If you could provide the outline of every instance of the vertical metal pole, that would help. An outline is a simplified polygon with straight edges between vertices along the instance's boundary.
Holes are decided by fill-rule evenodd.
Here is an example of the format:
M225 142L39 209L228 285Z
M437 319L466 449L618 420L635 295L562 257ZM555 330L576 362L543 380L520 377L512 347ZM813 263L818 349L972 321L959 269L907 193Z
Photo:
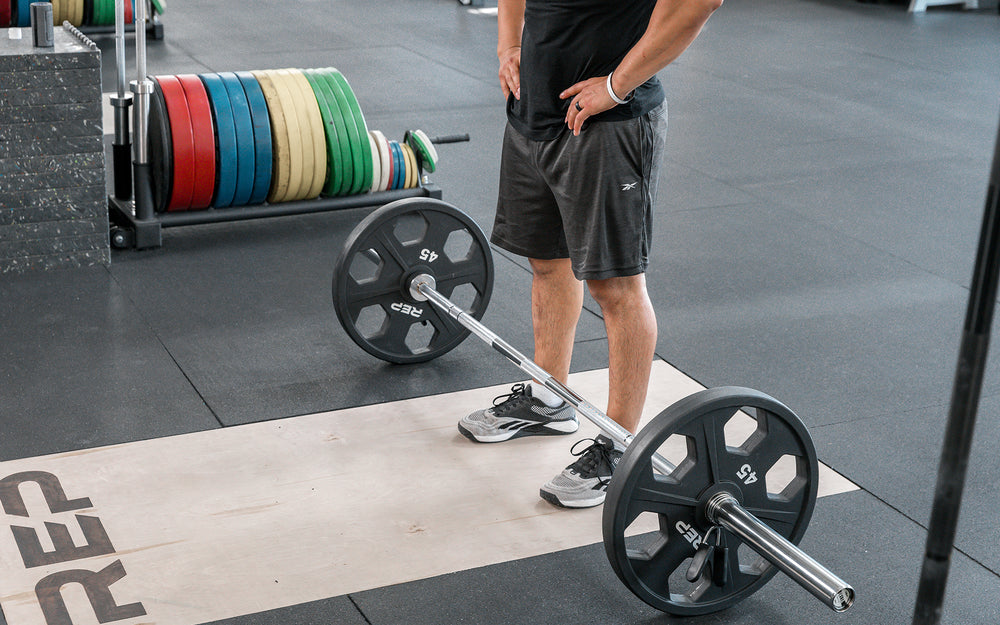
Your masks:
M126 58L125 52L124 35L125 26L124 19L124 2L129 0L121 0L115 3L115 30L116 56L117 78L118 96L123 97L125 92L126 84L125 62Z
M117 77L117 96L111 97L111 103L114 109L114 125L113 160L115 197L121 200L129 200L132 196L131 145L129 133L129 110L132 104L132 94L126 94L124 23L124 2L129 0L118 0L115 4L115 34Z
M153 200L149 166L148 141L148 121L149 99L153 92L153 86L146 73L146 34L147 0L135 0L135 26L137 79L131 86L135 96L135 102L133 110L134 130L134 154L135 216L137 220L152 220L154 216Z
M998 133L967 310L939 469L934 501L928 531L925 553L912 625L936 625L940 622L945 591L964 486L987 355L1000 271L1000 157L1000 127Z

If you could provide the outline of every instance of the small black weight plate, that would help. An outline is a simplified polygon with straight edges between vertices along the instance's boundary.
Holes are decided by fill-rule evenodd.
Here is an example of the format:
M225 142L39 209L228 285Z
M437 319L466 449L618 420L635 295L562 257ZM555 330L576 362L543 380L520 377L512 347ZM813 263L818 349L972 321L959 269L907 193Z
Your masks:
M453 349L469 334L468 330L429 302L413 299L408 289L411 278L418 273L430 274L436 280L436 290L476 319L482 318L490 299L493 282L493 261L486 237L474 221L460 210L442 201L428 198L407 198L386 205L368 215L351 233L335 265L333 284L333 300L341 324L354 341L373 356L394 363L417 363L435 358Z
M151 186L153 198L154 211L158 213L165 212L170 201L173 184L173 154L170 122L163 94L158 82L153 80L153 95L150 99L148 123L148 138Z
M721 387L698 392L669 406L637 434L621 459L608 488L603 515L603 534L606 553L617 575L640 599L662 611L679 615L705 614L728 608L762 587L779 570L743 543L739 537L720 527L720 547L725 548L729 559L725 578L714 584L710 569L692 583L684 577L692 557L711 524L705 516L705 505L711 496L722 491L730 492L745 509L795 545L801 540L814 508L818 485L818 462L815 449L804 425L790 409L766 394L747 388ZM655 452L676 467L667 475L655 474L650 461Z

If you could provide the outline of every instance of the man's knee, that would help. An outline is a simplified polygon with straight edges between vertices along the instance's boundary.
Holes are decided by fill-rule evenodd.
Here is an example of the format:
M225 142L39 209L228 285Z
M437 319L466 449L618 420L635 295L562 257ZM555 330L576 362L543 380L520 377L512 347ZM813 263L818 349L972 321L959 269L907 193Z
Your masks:
M640 274L634 276L610 278L601 280L591 280L587 282L590 293L601 308L626 306L641 302L646 298L646 293L644 276Z
M572 265L570 259L550 259L546 260L534 259L528 259L534 276L541 279L566 279L571 278L575 279L572 272Z

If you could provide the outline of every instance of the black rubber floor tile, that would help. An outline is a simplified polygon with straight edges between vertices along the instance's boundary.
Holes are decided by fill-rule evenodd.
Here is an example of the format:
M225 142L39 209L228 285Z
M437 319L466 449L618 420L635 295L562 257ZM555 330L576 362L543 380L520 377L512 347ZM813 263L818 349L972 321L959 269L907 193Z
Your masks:
M980 158L921 160L884 164L876 169L860 166L843 170L840 176L811 176L787 182L754 184L747 187L750 192L844 235L904 260L956 284L966 285L970 283L985 202L989 172L989 160L984 156ZM949 216L942 220L942 211Z
M934 404L949 392L967 294L963 288L798 215L768 206L747 206L674 213L661 219L666 235L647 275L660 325L659 356L708 386L732 384L759 388L785 402L811 426L891 413L908 406ZM987 377L988 388L998 383L995 373Z
M950 397L945 394L937 404L912 406L893 415L859 420L813 429L812 433L820 456L844 475L889 505L925 526L929 521L937 482ZM1000 547L995 539L996 477L1000 465L995 444L1000 437L1000 424L995 417L1000 409L1000 395L994 394L983 397L979 409L967 471L955 547L994 571L1000 572Z
M6 460L216 428L218 423L135 305L103 266L98 267L3 277L0 281L0 371L0 458Z

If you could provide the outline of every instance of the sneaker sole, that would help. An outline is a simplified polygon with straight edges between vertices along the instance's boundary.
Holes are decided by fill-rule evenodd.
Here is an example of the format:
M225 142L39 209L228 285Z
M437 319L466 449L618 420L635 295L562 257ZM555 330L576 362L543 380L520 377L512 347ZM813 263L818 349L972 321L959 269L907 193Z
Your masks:
M531 426L514 430L509 430L493 435L476 435L459 423L458 430L466 437L474 442L487 443L501 442L526 436L555 436L575 433L579 427L579 422L575 420L557 421L545 426Z
M561 501L556 495L540 489L539 494L542 499L556 506L564 508L575 508L573 509L595 507L603 504L606 497L606 493L601 493L601 496L590 499L582 500Z

